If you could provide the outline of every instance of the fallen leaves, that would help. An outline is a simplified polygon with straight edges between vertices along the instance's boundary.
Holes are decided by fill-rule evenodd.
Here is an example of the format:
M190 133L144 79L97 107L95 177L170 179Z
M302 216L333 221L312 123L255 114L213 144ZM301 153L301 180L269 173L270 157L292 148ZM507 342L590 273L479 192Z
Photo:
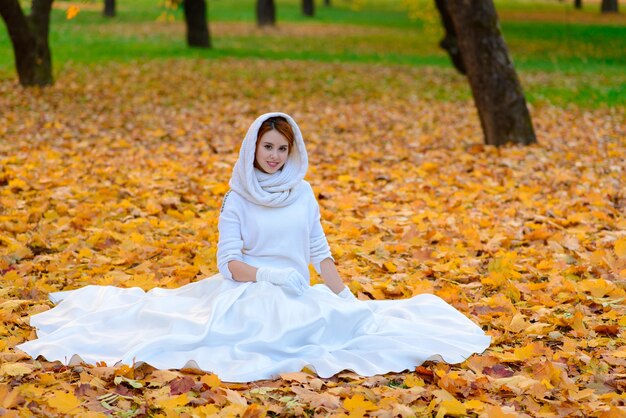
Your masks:
M63 414L67 414L74 410L80 406L81 402L73 393L69 393L61 391L53 391L50 397L46 401L49 406L53 408L57 411Z
M13 377L25 375L33 372L34 368L33 366L28 364L22 363L4 363L0 368L0 374L7 375Z
M220 386L221 382L218 376L213 374L209 375L203 375L200 380L203 383L207 385L210 389L214 389Z
M257 61L183 61L97 67L88 72L66 70L53 88L37 91L15 90L13 84L0 81L1 135L8 140L0 142L0 408L25 415L132 416L230 415L443 416L595 415L616 416L622 414L626 384L625 319L626 222L624 117L616 112L543 107L532 109L541 145L495 149L479 144L481 134L471 103L424 100L421 83L447 77L396 67L319 65L266 62L251 79L249 67ZM325 380L306 370L285 374L276 380L234 385L219 381L219 376L191 370L154 370L148 366L66 365L28 358L13 347L35 336L27 317L53 306L47 299L50 292L92 284L174 288L216 272L217 217L240 141L253 118L271 107L292 113L304 132L311 163L308 177L318 194L324 227L343 278L360 299L406 298L421 293L436 293L483 327L494 338L490 350L459 365L427 363L413 371L365 378L346 372ZM166 83L163 76L175 64L179 81ZM234 83L246 94L231 91Z
M347 398L343 401L343 405L345 409L349 412L349 416L354 417L363 417L368 412L377 410L378 408L372 401L366 400L362 394L357 394L352 397Z
M614 251L617 257L621 259L626 259L626 237L622 237L615 241L614 247Z

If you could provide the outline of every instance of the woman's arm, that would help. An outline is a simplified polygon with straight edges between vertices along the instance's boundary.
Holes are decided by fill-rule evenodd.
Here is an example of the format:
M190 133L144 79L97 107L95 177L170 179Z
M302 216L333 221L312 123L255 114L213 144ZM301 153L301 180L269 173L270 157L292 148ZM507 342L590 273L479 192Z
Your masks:
M335 265L333 259L329 257L323 260L320 264L321 276L327 286L336 294L340 293L346 287L342 281L337 270Z
M241 261L236 260L228 261L228 268L230 271L233 280L241 282L256 282L256 275L258 268L249 265Z
M224 197L218 223L219 238L217 248L217 266L220 273L227 279L233 279L230 263L234 261L242 261L243 257L242 253L243 243L241 228L241 215L243 211L237 195L229 191Z

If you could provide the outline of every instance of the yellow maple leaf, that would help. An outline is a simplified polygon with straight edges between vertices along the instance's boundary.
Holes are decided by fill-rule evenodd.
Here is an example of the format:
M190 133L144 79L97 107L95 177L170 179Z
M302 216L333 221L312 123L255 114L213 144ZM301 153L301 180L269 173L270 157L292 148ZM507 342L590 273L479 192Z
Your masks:
M211 187L211 190L213 194L217 196L221 196L225 194L230 188L228 184L226 183L220 183Z
M417 376L413 374L409 374L405 377L404 381L404 385L405 385L410 388L415 387L421 387L425 385L425 383L422 379Z
M519 361L524 361L534 357L538 354L537 346L533 344L529 344L523 347L519 347L515 348L514 353L515 358Z
M80 406L81 402L73 393L69 393L61 391L53 391L53 396L46 401L50 407L51 407L62 413L68 413L76 408Z
M484 409L486 405L482 402L474 399L464 402L464 406L469 409L480 411Z
M390 261L386 261L388 262L383 263L384 268L391 273L396 273L397 271L397 266L392 262Z
M198 407L193 409L195 415L197 413L201 417L208 417L217 415L220 411L220 408L219 408L213 404L208 404L210 405L206 405Z
M439 408L437 413L436 418L442 418L446 416L461 416L467 414L467 410L463 403L455 399L450 399L442 401L439 405Z
M539 261L539 263L537 263L536 268L540 270L549 270L553 268L553 262L549 260L544 259L544 260Z
M626 259L626 237L622 237L615 242L614 246L614 250L617 257L621 259Z
M78 258L88 258L92 257L93 253L89 248L85 247L78 252Z
M586 279L578 283L578 289L583 292L588 292L594 297L600 298L611 293L615 289L615 285L603 279Z
M171 409L182 406L189 402L188 394L184 393L178 396L170 398L159 399L155 402L158 406L164 409Z
M221 382L221 381L217 375L213 374L206 374L208 375L203 375L200 380L203 383L208 384L209 388L213 389L220 386Z
M57 381L53 374L47 373L43 373L38 376L39 382L44 385L48 386L58 382Z
M350 412L350 417L363 417L367 411L373 411L378 409L376 405L370 401L366 400L362 394L357 394L350 398L346 398L343 402L343 407Z
M131 241L136 244L144 244L145 242L145 236L136 232L132 232L129 237L130 241Z

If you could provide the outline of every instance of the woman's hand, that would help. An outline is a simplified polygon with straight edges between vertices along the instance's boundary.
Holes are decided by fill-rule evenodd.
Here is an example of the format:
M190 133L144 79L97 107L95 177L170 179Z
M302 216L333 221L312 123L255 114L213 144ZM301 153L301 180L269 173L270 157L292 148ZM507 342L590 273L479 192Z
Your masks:
M265 281L284 288L288 291L297 295L301 295L308 286L308 284L304 278L299 272L292 268L282 268L260 267L256 272L256 281L259 282Z

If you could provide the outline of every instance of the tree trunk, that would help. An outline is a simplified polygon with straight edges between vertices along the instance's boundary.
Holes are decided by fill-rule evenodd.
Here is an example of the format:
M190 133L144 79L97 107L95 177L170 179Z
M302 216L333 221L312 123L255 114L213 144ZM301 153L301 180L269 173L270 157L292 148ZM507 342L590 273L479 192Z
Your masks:
M209 30L207 20L207 6L205 0L184 0L183 4L187 31L187 44L192 47L211 48Z
M314 16L315 9L314 0L302 0L302 11L305 16L312 17Z
M31 14L26 16L21 7L18 0L0 0L0 14L5 22L13 46L16 68L18 73L19 81L22 86L44 86L53 84L51 56L48 41L50 13L53 0L32 0Z
M446 1L444 0L435 0L435 3L440 15L441 20L444 27L445 33L444 38L440 41L439 46L448 52L454 66L460 74L466 74L465 66L464 66L459 48L456 32L453 25L452 19L448 11Z
M617 13L618 11L618 0L602 0L601 7L601 12L604 13Z
M257 23L259 27L268 26L274 26L276 18L276 13L274 0L257 0L257 5L256 9L257 17Z
M324 0L324 5L328 7L332 6L331 5L331 0Z
M104 0L104 4L103 15L106 17L115 17L116 13L116 4L115 0Z
M574 7L579 10L582 9L582 0L575 0L574 3Z
M463 62L481 122L485 143L498 146L508 142L520 144L528 144L536 142L536 138L522 88L512 62L509 56L506 44L502 36L495 7L492 0L473 1L463 0L444 0L453 22Z

